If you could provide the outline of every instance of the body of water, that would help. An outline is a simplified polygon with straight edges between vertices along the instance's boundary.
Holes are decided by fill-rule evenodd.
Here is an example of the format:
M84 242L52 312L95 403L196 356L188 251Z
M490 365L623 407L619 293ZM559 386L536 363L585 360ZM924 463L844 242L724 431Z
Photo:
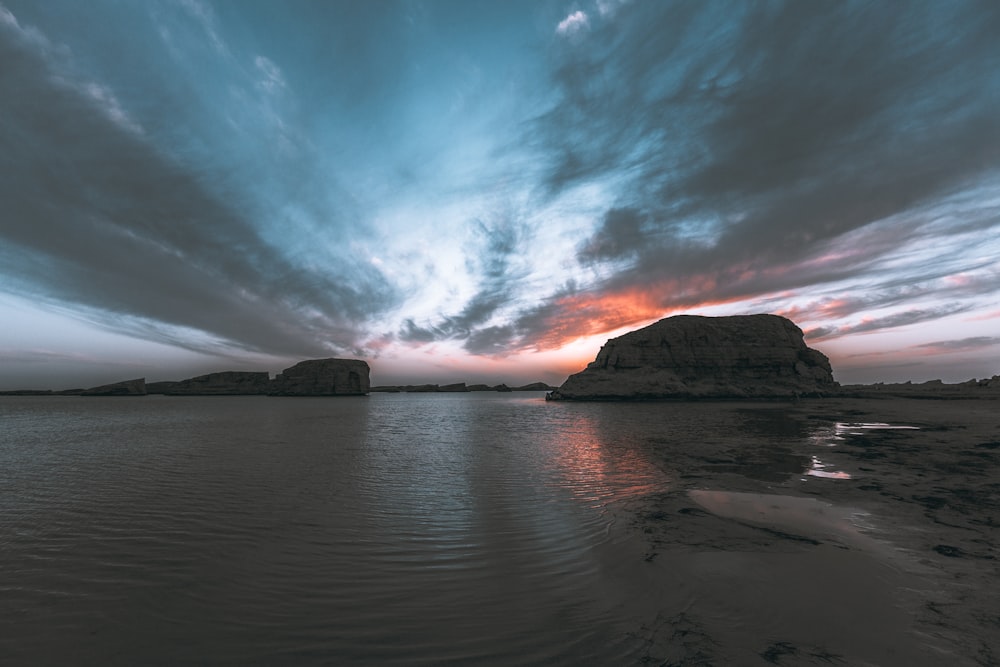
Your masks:
M0 660L7 664L581 664L630 664L644 648L614 577L625 545L616 542L614 503L669 488L671 476L651 454L653 436L693 437L698 427L683 420L680 406L633 406L645 416L638 421L609 405L546 403L541 393L379 394L361 398L163 397L126 398L4 397L0 403Z

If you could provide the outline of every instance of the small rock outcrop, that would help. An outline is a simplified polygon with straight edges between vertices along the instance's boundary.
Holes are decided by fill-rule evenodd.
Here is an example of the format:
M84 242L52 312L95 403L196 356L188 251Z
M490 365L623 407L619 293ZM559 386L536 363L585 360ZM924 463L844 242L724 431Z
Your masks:
M278 374L269 384L267 394L274 396L324 396L347 395L367 395L370 390L370 370L368 364L363 360L328 358L300 362Z
M145 378L141 378L131 380L123 381L91 388L82 391L80 395L87 396L142 396L147 394L145 384Z
M549 391L557 389L543 382L535 382L529 384L517 387L512 387L513 391Z
M211 373L180 381L164 388L159 392L168 395L262 395L268 393L270 386L270 377L268 372L253 372L225 371Z
M825 355L805 345L802 331L788 319L775 315L760 314L744 316L714 317L683 315L667 318L641 329L610 340L602 347L595 360L582 371L569 377L564 384L547 396L551 400L596 400L724 398L779 398L825 394L836 390L829 361Z

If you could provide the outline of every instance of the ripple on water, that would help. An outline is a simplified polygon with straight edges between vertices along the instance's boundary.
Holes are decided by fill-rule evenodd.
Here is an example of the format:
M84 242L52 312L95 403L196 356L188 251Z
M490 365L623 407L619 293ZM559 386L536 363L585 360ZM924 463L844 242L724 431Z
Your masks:
M626 661L638 648L595 589L608 539L607 503L664 487L664 474L638 451L602 436L599 422L570 418L539 399L383 395L357 400L280 400L252 397L199 399L154 397L139 400L58 398L3 403L5 429L0 436L0 496L5 504L0 568L14 583L3 587L1 654L32 662L168 663L177 661L298 663L311 658L398 664L461 662L539 664L587 658L611 664Z

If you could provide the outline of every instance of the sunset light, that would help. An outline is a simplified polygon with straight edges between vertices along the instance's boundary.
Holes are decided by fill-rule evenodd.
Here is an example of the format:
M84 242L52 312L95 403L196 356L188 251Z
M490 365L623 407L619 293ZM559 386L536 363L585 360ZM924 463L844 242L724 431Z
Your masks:
M0 230L1 389L97 384L130 375L165 380L217 369L278 370L299 359L336 356L367 359L380 380L555 382L584 366L609 337L674 314L782 313L805 330L810 342L834 358L840 380L968 379L977 358L998 356L1000 121L995 111L1000 52L976 3L947 3L908 11L905 22L886 7L821 8L796 14L738 3L732 10L665 2L331 3L191 0L143 3L0 0L0 191L5 205Z

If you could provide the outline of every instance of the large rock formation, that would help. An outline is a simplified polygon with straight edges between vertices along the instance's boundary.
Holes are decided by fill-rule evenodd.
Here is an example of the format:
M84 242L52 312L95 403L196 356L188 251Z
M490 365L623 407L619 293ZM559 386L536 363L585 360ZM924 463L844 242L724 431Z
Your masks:
M274 396L322 396L345 395L367 395L370 390L370 370L368 364L361 360L329 358L303 361L298 363L279 374L270 382L267 393Z
M802 331L788 319L776 315L760 314L747 316L713 317L683 315L667 318L644 328L608 341L585 370L569 377L563 385L546 397L554 400L592 400L682 398L767 398L821 395L837 388L827 356L805 345Z
M146 395L145 380L144 378L123 381L91 388L82 391L80 395L87 396L135 396Z
M168 395L260 395L268 393L270 382L269 372L249 372L227 371L225 372L216 372L180 381L163 388L158 392Z

